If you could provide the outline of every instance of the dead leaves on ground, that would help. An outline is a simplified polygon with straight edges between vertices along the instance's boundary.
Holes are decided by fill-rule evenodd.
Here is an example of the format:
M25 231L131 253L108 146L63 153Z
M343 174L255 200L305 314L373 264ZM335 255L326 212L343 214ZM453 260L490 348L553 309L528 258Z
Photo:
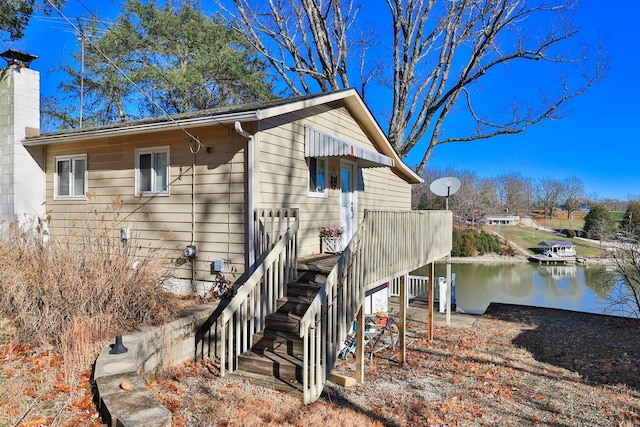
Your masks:
M64 364L62 357L50 348L39 348L28 345L14 345L11 341L0 342L0 425L8 421L8 425L16 424L23 427L52 425L68 427L88 427L101 425L93 400L93 393L90 383L90 368L78 378L67 378L63 372Z

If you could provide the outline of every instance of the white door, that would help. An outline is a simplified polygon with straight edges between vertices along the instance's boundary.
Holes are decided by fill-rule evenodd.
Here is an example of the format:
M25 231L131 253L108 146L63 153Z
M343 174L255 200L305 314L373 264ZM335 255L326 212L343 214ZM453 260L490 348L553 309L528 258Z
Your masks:
M355 190L356 169L356 165L350 162L342 161L340 168L341 196L340 209L341 225L344 229L343 242L343 247L347 246L356 230L357 224L357 203Z

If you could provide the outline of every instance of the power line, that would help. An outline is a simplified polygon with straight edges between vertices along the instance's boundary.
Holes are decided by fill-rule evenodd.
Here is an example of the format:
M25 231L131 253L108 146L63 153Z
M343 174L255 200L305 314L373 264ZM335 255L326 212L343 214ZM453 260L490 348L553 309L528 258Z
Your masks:
M73 23L51 0L47 0L50 6L60 15L62 19L87 41L104 59L122 75L124 79L134 86L138 92L142 94L146 98L157 108L175 125L190 137L190 142L193 141L197 143L196 153L202 145L198 137L192 134L183 126L177 121L161 106L136 83L108 56L94 43L86 36L85 32ZM192 148L190 143L190 150L194 152Z

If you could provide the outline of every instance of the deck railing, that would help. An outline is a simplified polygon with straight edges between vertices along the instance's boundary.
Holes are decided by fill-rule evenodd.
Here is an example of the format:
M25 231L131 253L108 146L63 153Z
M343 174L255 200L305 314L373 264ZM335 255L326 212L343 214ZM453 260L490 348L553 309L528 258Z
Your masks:
M366 291L426 264L445 257L450 253L452 240L452 217L450 212L442 211L366 211L363 221L300 322L300 337L304 340L303 377L303 399L305 404L313 402L319 397L349 330L362 304Z
M407 275L406 288L407 298L425 297L428 295L429 287L429 279L425 276L419 276ZM400 296L400 282L399 278L395 278L390 284L389 293L390 296ZM439 291L437 285L434 289L435 293Z
M429 279L425 276L420 276L408 275L406 282L406 290L407 298L411 299L416 298L425 298L428 296L429 288ZM398 277L391 281L389 292L389 296L400 297L400 280ZM433 300L437 303L440 299L440 291L439 280L444 278L438 277L434 277ZM452 303L455 303L455 273L451 276L452 295Z
M297 235L299 220L297 209L258 209L255 215L257 251L258 257L255 268L244 283L239 287L235 296L219 316L220 332L220 375L224 376L227 371L234 372L237 368L237 359L240 354L250 349L253 341L253 336L264 329L266 316L276 311L278 299L286 295L287 283L295 278L297 263Z

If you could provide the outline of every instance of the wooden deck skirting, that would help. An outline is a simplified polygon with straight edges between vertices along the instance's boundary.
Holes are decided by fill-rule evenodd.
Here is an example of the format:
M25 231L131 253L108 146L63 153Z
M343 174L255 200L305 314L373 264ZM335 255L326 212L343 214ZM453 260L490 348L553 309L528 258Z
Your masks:
M448 256L452 245L452 212L440 211L366 211L363 221L355 234L300 322L300 336L304 339L303 384L303 400L306 405L318 399L352 323L361 310L366 291L397 277L403 277L410 271Z

